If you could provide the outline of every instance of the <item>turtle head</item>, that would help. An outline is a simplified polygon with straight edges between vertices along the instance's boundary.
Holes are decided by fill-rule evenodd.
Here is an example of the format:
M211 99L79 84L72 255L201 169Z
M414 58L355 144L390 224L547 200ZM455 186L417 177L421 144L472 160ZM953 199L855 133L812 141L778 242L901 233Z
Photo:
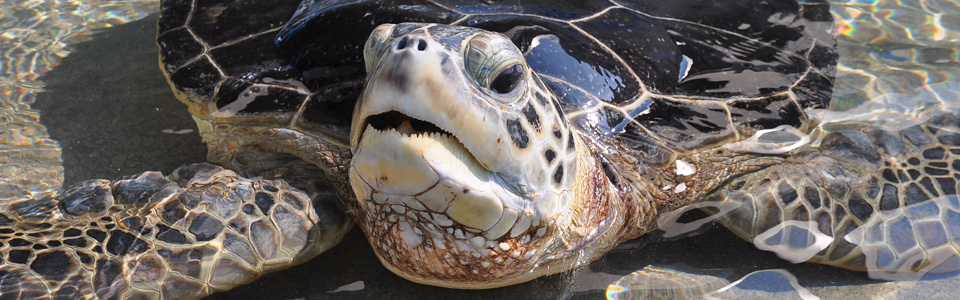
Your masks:
M351 135L351 148L354 154L350 170L350 181L358 199L354 216L367 234L379 258L392 271L411 280L432 285L465 288L487 288L517 283L563 270L549 267L557 252L567 248L563 233L569 226L578 175L578 164L583 165L576 149L580 143L572 133L555 97L526 63L520 50L504 35L473 28L431 24L384 24L376 28L365 44L363 53L367 70L367 83L354 111Z

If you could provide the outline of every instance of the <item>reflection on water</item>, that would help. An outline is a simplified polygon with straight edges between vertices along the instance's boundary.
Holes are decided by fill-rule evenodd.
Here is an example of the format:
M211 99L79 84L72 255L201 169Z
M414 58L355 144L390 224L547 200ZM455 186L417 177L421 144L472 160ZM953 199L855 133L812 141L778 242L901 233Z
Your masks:
M139 19L149 13L157 10L157 4L152 1L45 1L33 0L21 1L13 0L0 3L0 201L5 202L22 198L31 198L48 194L60 188L63 178L59 146L55 140L50 139L46 128L39 123L39 113L31 108L40 92L44 92L44 83L40 77L57 66L61 59L70 53L69 44L83 41L89 31L105 28Z
M953 1L875 1L834 1L832 12L835 19L840 58L832 106L829 110L809 112L825 121L814 134L833 132L866 124L890 130L902 130L929 120L942 110L960 108L960 44L960 6ZM46 195L59 188L63 178L59 147L38 121L39 113L32 108L38 93L44 91L44 80L40 76L54 68L71 50L69 45L85 40L89 32L136 20L157 10L156 1L6 1L0 4L0 141L0 202ZM930 272L943 274L925 278L942 280L919 283L881 283L853 287L864 295L934 298L939 291L946 298L959 287L955 272L960 266L959 250L944 241L960 237L960 206L956 197L939 197L925 202L888 211L841 238L861 246L873 278L900 280L919 279ZM818 295L825 298L841 297L850 291L813 278L795 277L785 270L755 270L747 273L728 270L697 270L649 265L626 275L605 274L601 271L580 273L605 282L573 287L588 298L598 297L596 286L606 286L606 297L618 299L653 298L746 297L751 296L813 299ZM777 253L807 257L810 253L795 253L796 248L818 252L823 249L814 226L809 223L785 223L761 239L773 252L779 246L792 245ZM765 141L758 134L756 144L744 147L767 147L764 153L789 151L810 141L815 148L820 140L785 129ZM680 213L665 221L665 238L684 235L710 223L711 218L679 223ZM356 291L376 288L374 281L349 281L328 289L346 298ZM689 209L712 206L721 212L733 210L729 202L704 203ZM703 249L703 257L719 260L710 249ZM563 289L569 289L570 278L562 278ZM798 282L815 282L815 286L804 288ZM919 245L947 245L923 249ZM352 243L350 247L365 247L360 243ZM888 239L908 236L891 243ZM76 85L86 84L78 77Z

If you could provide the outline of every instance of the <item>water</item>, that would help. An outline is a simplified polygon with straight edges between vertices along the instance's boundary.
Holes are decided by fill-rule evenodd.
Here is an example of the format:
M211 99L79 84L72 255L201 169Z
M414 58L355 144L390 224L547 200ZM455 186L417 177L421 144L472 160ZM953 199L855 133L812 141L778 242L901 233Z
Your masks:
M155 28L157 5L152 1L6 1L0 4L0 189L0 199L23 197L23 186L31 196L41 196L57 190L62 183L68 184L87 178L113 178L146 170L172 171L177 165L204 160L204 148L192 130L194 125L180 103L175 101L156 64ZM382 267L360 233L353 231L344 243L312 261L211 298L454 298L564 298L595 298L645 295L675 298L683 295L728 298L869 298L953 298L960 289L960 279L954 277L925 281L887 282L871 280L863 274L815 264L792 264L737 238L717 225L709 224L679 239L664 239L657 234L625 243L593 264L574 271L500 289L467 292L423 286L399 278ZM830 131L856 121L900 129L914 124L939 108L960 106L960 96L955 91L960 85L960 6L951 1L883 1L836 1L833 8L840 56L834 102L836 112L821 112L829 122L820 129Z

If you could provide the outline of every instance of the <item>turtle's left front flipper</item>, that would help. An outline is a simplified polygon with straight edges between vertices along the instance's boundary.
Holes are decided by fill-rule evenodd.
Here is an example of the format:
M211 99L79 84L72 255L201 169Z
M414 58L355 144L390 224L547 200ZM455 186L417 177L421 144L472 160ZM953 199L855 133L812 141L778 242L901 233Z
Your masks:
M782 163L732 180L709 198L722 203L718 207L737 207L719 218L720 222L741 237L754 242L759 248L776 252L780 256L794 262L810 261L829 264L849 269L869 271L872 277L884 279L919 279L927 274L960 271L960 202L957 191L960 180L960 111L944 111L918 125L894 131L871 127L827 133L818 146L798 151Z
M350 228L351 221L337 208L313 201L302 191L292 187L282 180L262 180L241 178L232 171L208 164L183 166L166 178L156 172L147 172L116 181L98 180L86 181L66 190L54 201L30 200L10 205L0 215L0 255L0 299L59 298L140 299L193 299L251 282L263 274L292 266L310 259L337 244Z

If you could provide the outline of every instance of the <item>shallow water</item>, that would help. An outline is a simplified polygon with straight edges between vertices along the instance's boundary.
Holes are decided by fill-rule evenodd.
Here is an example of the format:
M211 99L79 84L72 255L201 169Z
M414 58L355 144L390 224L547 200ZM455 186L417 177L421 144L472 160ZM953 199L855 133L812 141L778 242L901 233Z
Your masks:
M70 184L87 178L112 178L147 170L170 171L181 164L202 161L206 153L182 104L175 100L156 63L155 27L157 5L151 1L83 2L4 1L0 6L0 77L0 199L24 196L10 186L27 186L33 194L51 193L63 183ZM665 240L656 233L624 244L598 261L577 270L510 287L480 291L460 291L418 285L399 278L382 267L358 230L351 233L340 246L301 266L267 276L256 282L210 298L250 298L292 299L299 298L531 298L626 298L661 295L669 299L723 289L715 296L723 298L803 298L806 293L826 299L834 298L949 299L960 291L960 279L954 277L918 282L883 282L869 279L865 274L814 264L792 264L737 238L718 225L709 224L684 238ZM834 103L843 114L827 114L825 118L836 121L823 126L822 130L834 130L829 125L852 121L902 128L940 107L960 107L960 95L953 91L960 87L960 6L951 1L835 1L834 12L840 57ZM734 288L723 288L742 279Z

